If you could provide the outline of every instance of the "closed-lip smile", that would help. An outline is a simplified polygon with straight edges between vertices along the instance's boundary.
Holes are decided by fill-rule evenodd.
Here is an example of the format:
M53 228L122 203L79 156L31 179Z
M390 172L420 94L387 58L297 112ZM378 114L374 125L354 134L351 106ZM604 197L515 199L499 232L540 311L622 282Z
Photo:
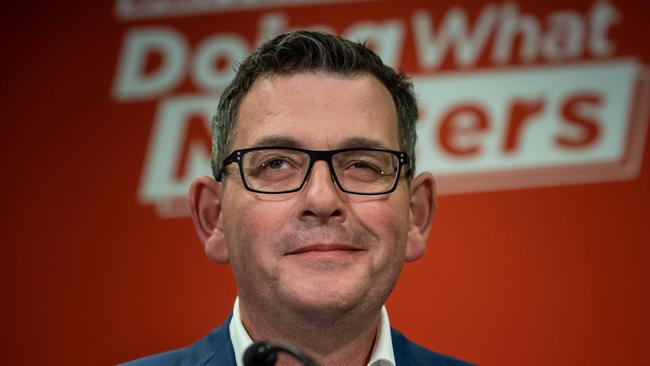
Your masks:
M345 244L331 243L329 244L320 243L316 244L311 244L303 246L289 252L287 255L294 255L312 252L347 252L360 251L361 249L351 245Z

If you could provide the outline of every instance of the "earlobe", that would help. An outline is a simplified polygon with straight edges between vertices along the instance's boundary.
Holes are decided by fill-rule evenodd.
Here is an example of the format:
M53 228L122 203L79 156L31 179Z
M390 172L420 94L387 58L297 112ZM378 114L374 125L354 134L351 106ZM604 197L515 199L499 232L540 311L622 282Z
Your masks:
M429 173L420 173L411 183L410 211L408 235L405 260L408 261L414 261L421 257L425 251L436 207L436 194L435 181L433 175Z
M229 262L227 248L225 244L224 235L221 223L222 204L221 199L221 183L216 181L211 178L206 176L195 178L190 186L189 195L189 204L192 217L198 236L204 245L204 249L207 256L216 262L224 264Z

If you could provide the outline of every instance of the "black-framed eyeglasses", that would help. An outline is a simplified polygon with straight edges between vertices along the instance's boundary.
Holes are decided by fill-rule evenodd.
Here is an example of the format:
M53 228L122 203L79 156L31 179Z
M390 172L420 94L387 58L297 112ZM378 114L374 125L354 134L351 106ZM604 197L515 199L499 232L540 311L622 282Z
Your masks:
M394 191L400 178L403 167L406 174L410 174L410 160L407 154L403 152L385 149L371 148L349 148L345 149L321 151L296 148L270 147L264 146L235 150L223 161L224 173L225 167L233 163L238 164L241 177L246 189L253 192L271 194L278 194L295 192L301 190L308 178L313 165L317 161L322 160L327 163L332 177L341 191L348 193L364 195L375 195L386 194Z

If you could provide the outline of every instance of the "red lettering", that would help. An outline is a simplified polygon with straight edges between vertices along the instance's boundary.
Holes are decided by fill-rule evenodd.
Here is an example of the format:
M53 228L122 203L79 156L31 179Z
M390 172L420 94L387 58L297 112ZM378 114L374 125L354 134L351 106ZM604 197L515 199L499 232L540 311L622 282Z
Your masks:
M519 143L521 134L521 130L524 124L531 119L531 117L541 112L544 108L545 100L526 101L520 100L516 100L511 104L509 119L507 125L506 135L503 146L504 152L511 153L517 150Z
M480 144L463 141L459 141L460 138L483 133L489 128L488 118L483 108L477 104L467 104L459 105L451 109L442 117L442 121L438 133L438 143L447 154L465 157L479 153L482 150Z
M600 128L598 122L589 114L593 114L593 109L602 105L602 99L600 95L594 94L577 94L567 99L561 106L561 113L563 117L563 121L573 126L580 128L581 132L580 136L576 136L556 135L555 140L556 144L562 147L571 148L582 148L595 142L600 134Z

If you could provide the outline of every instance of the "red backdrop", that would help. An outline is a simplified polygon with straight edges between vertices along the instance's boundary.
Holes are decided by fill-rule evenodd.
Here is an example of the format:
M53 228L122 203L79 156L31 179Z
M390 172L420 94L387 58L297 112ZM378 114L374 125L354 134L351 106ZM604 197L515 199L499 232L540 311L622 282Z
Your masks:
M55 364L67 365L112 364L191 343L220 323L230 310L236 293L229 267L215 265L205 258L189 217L161 217L159 210L142 199L142 181L159 105L165 97L201 92L188 70L174 87L142 100L117 100L114 89L128 31L162 25L183 35L193 50L211 34L237 34L252 46L258 37L260 18L276 10L287 17L290 28L324 23L341 33L356 21L398 19L405 27L399 66L415 75L503 69L563 64L542 58L494 65L487 55L468 67L461 67L450 55L438 68L425 70L419 62L411 24L414 11L424 9L438 19L453 9L452 4L423 1L393 2L375 1L262 8L131 20L116 13L116 3L106 2L37 2L3 6L1 135L3 217L1 250L2 332L0 344L0 363L10 365ZM648 284L650 259L648 225L650 210L648 144L643 145L639 171L622 178L568 185L539 183L539 187L441 195L428 250L423 259L407 266L388 304L392 324L416 341L435 350L485 365L611 364L645 365L650 331ZM648 5L641 1L613 2L619 17L606 36L615 43L614 53L603 60L629 56L646 66L650 61L647 39ZM597 4L589 1L559 2L519 3L519 10L541 18L566 9L585 15ZM468 1L460 6L475 26L486 4ZM594 55L585 50L566 63L594 60ZM153 55L146 66L153 71L165 61ZM205 132L199 123L192 134L205 143ZM650 102L644 98L636 103L646 107ZM642 141L647 141L646 131L640 128ZM186 140L181 157L189 154Z

